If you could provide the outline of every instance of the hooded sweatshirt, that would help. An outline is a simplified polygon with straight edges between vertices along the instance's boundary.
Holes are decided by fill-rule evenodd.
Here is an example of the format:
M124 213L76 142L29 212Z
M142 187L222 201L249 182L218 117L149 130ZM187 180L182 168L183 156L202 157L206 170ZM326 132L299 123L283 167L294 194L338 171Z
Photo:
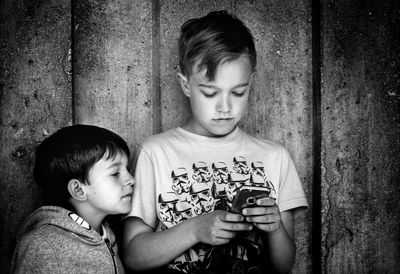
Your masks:
M107 223L103 222L102 226L103 236L91 228L89 224L76 214L64 208L53 206L43 206L30 215L21 229L16 249L14 253L12 264L12 273L94 273L98 274L105 273L125 273L120 260L114 234Z

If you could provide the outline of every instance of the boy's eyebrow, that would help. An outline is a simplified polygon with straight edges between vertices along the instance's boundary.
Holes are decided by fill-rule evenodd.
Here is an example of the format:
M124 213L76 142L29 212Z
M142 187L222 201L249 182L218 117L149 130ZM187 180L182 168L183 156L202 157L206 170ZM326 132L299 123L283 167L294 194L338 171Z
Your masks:
M209 88L220 89L217 86L206 84L200 84L197 86L202 87ZM238 88L246 86L250 85L249 84L249 82L245 82L247 83L241 83L233 87L234 88Z
M114 163L107 167L107 169L112 169L110 168L118 167L122 165L122 162L114 162Z

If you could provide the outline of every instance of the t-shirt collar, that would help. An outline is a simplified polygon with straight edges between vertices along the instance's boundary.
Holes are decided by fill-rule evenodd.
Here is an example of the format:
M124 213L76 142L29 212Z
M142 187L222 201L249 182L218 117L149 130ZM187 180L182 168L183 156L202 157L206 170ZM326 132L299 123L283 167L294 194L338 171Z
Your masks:
M191 132L186 130L181 127L177 128L178 132L195 141L199 142L216 143L214 144L228 143L237 140L241 132L241 130L237 125L234 130L230 133L224 136L220 137L210 137L197 134Z

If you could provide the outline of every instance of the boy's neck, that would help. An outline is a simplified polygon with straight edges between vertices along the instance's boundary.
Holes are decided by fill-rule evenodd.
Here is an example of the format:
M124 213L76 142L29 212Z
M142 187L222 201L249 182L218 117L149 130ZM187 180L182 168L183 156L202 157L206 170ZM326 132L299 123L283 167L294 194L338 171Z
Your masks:
M105 217L105 215L87 206L86 203L72 203L76 214L80 216L82 218L97 232L101 235L102 231L102 223Z
M196 123L194 122L193 121L193 117L189 122L182 126L180 127L183 129L191 133L201 136L213 138L221 138L227 136L233 132L234 132L237 127L237 124L236 126L232 128L232 130L225 134L221 135L212 134L212 133L207 131L204 129L200 129L196 127Z

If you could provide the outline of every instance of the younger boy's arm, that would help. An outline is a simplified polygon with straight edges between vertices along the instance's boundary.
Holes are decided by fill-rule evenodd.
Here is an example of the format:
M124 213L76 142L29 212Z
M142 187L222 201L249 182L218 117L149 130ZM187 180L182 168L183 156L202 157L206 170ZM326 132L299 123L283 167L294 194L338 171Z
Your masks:
M137 217L129 217L124 221L123 236L123 257L125 264L129 269L141 271L162 266L170 262L197 243L201 242L214 245L226 244L233 237L237 231L252 230L252 225L247 223L243 223L244 217L241 215L218 210L213 212L194 217L163 231L156 232L141 219Z

